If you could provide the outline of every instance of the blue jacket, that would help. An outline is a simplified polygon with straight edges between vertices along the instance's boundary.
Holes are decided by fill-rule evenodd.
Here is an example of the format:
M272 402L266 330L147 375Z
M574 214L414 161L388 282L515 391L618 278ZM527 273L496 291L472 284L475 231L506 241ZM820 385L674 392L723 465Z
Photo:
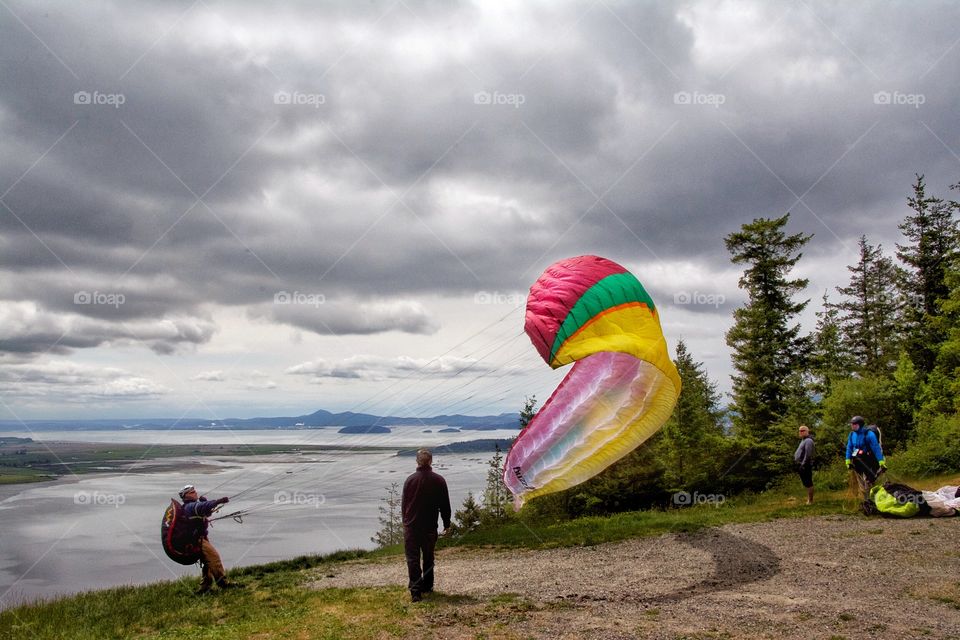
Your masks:
M878 462L885 460L880 445L874 432L865 428L867 427L861 427L855 431L851 431L849 435L846 450L846 459L850 461L855 451L863 449L872 451Z

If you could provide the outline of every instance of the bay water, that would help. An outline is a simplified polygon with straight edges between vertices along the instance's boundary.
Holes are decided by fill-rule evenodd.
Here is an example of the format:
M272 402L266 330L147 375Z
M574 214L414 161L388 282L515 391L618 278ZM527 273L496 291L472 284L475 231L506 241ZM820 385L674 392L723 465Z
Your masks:
M164 555L160 542L160 525L164 510L183 485L194 484L206 497L238 496L220 510L222 514L249 508L252 512L240 522L228 518L212 523L210 537L228 567L263 563L308 554L377 546L370 539L379 528L379 509L391 483L401 483L415 468L414 457L397 455L394 449L427 446L434 450L434 468L447 479L454 512L469 492L481 495L492 453L446 453L444 445L474 439L515 437L516 430L425 433L422 427L394 427L391 434L359 435L338 434L336 429L213 431L91 431L0 433L43 441L104 442L174 445L179 444L255 444L387 447L391 449L364 451L337 449L244 456L192 456L141 461L132 467L89 474L69 475L50 482L0 486L0 609L38 599L93 589L171 579L200 572L196 566L179 566Z

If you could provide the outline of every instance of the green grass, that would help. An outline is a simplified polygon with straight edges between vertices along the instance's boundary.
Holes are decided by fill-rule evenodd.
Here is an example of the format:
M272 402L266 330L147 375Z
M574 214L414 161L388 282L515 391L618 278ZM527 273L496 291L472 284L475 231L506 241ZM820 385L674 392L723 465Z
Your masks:
M410 621L410 606L403 597L403 588L310 590L302 585L309 576L304 570L367 555L363 552L339 552L325 557L308 557L231 571L230 577L244 588L196 596L197 577L136 587L125 587L86 593L52 602L29 605L0 613L0 638L70 639L169 638L296 638L308 634L311 638L380 637L385 629L403 629Z
M37 469L12 467L0 465L0 485L7 484L15 484L46 481L54 478L50 473Z

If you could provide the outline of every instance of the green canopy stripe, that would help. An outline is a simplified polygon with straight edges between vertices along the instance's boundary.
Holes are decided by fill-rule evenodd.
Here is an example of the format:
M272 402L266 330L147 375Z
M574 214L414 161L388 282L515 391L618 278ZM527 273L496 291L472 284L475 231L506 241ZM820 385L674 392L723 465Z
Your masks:
M593 318L607 309L632 302L642 302L654 313L655 307L652 299L634 275L628 272L623 272L608 276L600 280L591 287L578 299L565 318L557 332L550 354L552 360L567 339L572 336Z

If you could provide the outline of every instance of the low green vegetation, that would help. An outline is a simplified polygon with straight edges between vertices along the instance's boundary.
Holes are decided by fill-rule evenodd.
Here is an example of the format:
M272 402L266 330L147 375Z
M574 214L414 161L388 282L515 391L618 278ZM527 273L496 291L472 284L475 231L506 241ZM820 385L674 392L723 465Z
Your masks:
M48 480L55 476L37 469L29 468L21 468L5 466L0 465L0 485L5 484L14 484L36 482Z

